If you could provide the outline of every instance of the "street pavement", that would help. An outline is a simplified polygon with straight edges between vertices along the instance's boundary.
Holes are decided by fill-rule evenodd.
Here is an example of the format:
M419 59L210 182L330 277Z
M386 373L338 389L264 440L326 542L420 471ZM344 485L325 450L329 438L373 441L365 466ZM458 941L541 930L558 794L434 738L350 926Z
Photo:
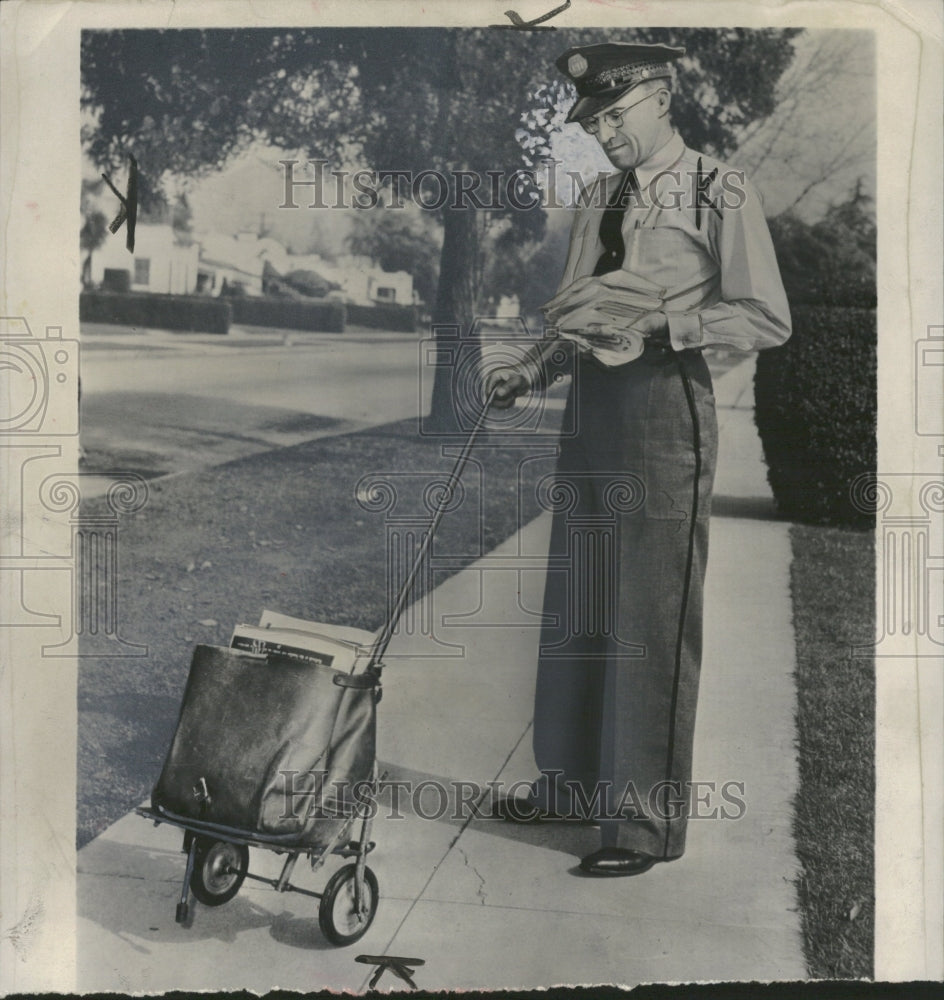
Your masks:
M539 517L489 555L446 581L414 615L435 622L432 635L399 633L390 647L379 715L378 754L391 779L412 783L394 811L391 798L382 795L369 864L378 877L381 900L375 921L361 941L344 949L331 946L319 933L316 901L247 881L234 901L216 909L195 904L191 927L173 920L184 867L178 831L128 814L81 850L78 859L78 989L83 991L252 990L365 990L373 969L353 960L359 954L420 957L414 976L421 989L493 989L710 980L785 980L805 978L796 894L791 802L796 790L794 652L790 605L788 525L775 520L754 423L750 358L715 381L721 439L705 605L705 643L693 778L723 786L744 808L727 808L717 795L690 824L686 856L637 878L600 880L576 876L578 859L599 845L595 828L568 824L516 825L437 808L436 788L497 781L505 788L534 777L530 732L540 608L550 515ZM251 870L275 878L281 860L270 852L252 851ZM303 872L300 864L295 882L320 891L327 874ZM388 971L377 989L408 989Z
M227 336L124 327L105 324L83 324L81 359L82 399L83 495L88 498L106 492L111 471L135 472L149 479L168 474L190 473L276 448L406 419L428 407L428 388L416 377L421 363L422 338L417 334L351 329L340 335L250 327L233 327Z

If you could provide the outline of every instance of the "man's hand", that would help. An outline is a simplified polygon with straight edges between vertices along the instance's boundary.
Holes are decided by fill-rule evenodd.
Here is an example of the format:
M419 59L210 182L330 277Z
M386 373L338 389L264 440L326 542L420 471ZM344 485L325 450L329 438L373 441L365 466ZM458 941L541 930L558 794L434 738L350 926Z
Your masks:
M643 316L632 324L631 329L639 333L648 341L661 346L670 346L668 320L666 314L662 312L655 312Z
M487 401L494 388L496 392L491 405L498 409L506 409L511 407L518 396L527 393L531 387L530 382L520 369L508 367L494 369L487 375L484 385L484 393Z

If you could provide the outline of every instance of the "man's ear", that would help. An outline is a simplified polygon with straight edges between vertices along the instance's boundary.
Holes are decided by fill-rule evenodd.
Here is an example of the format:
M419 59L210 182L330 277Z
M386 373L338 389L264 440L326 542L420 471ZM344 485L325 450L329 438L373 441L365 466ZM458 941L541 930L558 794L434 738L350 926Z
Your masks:
M658 103L660 110L659 118L664 117L670 112L671 98L671 93L667 88L663 88L658 93Z

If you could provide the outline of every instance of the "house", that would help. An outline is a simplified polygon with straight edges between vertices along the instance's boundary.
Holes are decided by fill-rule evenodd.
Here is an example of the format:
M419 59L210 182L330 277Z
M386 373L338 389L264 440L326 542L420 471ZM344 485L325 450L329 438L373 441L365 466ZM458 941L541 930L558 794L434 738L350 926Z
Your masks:
M282 244L269 237L260 239L253 231L242 231L235 236L211 232L202 235L197 290L202 293L217 295L224 289L239 289L245 294L253 296L263 295L263 277L267 263L279 273L285 273L286 268L291 269L287 262L289 258Z
M369 258L351 255L342 256L333 261L329 261L317 254L291 255L287 257L289 270L313 270L340 288L339 294L349 303L366 306L387 304L414 305L414 300L412 275L404 271L387 272L372 264Z
M178 234L169 224L140 223L137 227L135 254L129 255L122 240L111 238L92 257L91 276L94 284L116 288L126 285L132 291L219 296L222 292L260 296L271 290L281 277L307 274L319 280L307 284L324 286L326 294L343 298L347 303L366 306L387 305L413 305L415 301L412 276L405 271L387 272L376 266L367 257L346 255L330 261L317 254L290 255L281 243L270 237L259 238L254 231L244 231L234 235L215 232L202 233L195 239Z
M199 246L188 238L179 236L169 224L139 223L136 228L134 255L130 254L126 248L123 229L117 236L111 236L91 256L91 278L94 285L100 286L105 279L105 272L127 272L130 291L181 294L190 294L196 291L198 279Z

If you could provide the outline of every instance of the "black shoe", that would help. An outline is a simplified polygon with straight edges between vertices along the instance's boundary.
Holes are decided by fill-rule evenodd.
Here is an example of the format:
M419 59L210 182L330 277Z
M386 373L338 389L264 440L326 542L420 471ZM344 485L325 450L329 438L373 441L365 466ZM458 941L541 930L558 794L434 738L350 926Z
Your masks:
M644 873L662 859L635 850L612 847L605 847L581 859L579 869L587 875L598 877L632 876Z

